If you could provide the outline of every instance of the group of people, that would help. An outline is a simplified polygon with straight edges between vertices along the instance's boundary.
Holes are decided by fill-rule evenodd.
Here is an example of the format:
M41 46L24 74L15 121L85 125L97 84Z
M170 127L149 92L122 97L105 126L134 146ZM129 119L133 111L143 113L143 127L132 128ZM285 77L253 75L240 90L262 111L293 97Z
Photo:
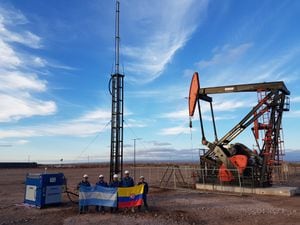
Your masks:
M99 175L99 179L96 185L104 187L115 187L113 188L120 187L132 187L135 185L134 181L132 177L130 177L130 173L127 169L124 173L125 176L120 180L118 175L116 174L113 175L113 179L109 184L104 180L104 176L101 174ZM147 197L148 192L149 188L148 189L148 184L145 180L144 176L140 176L138 184L139 185L143 184L144 186L143 199L143 204L144 206L146 211L148 210ZM83 175L83 179L77 186L78 191L82 185L87 187L91 186L90 182L88 180L88 176L89 175L85 174ZM79 210L79 213L84 213L88 211L88 206L81 206ZM96 211L104 213L106 211L105 210L104 206L96 206ZM111 212L113 212L117 210L117 208L111 208ZM138 209L141 210L141 206L138 206ZM134 211L134 208L131 209Z

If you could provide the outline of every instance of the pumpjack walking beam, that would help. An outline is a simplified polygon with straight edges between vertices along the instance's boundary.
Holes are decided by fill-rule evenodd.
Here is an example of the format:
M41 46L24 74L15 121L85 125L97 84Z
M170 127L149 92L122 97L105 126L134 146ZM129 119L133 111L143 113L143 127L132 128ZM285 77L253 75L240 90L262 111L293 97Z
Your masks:
M283 82L282 81L279 81L275 82L269 82L257 83L247 84L231 85L214 87L200 88L199 90L199 94L207 95L208 94L220 94L224 93L243 92L255 92L263 90L266 91L278 90L282 92L286 95L290 95L290 93Z

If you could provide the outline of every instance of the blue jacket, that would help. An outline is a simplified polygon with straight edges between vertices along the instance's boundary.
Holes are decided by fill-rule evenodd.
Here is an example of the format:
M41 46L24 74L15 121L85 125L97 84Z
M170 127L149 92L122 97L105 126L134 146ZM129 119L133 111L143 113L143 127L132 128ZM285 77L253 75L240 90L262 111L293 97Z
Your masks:
M82 180L77 186L77 190L78 188L79 190L80 186L84 186L88 187L91 186L89 182L90 181L86 181Z
M109 185L109 187L121 187L121 183L118 181L112 181Z
M96 184L97 186L108 187L108 186L107 182L103 181L98 181Z
M130 177L124 177L122 180L122 187L133 187L134 186L134 182L132 178Z

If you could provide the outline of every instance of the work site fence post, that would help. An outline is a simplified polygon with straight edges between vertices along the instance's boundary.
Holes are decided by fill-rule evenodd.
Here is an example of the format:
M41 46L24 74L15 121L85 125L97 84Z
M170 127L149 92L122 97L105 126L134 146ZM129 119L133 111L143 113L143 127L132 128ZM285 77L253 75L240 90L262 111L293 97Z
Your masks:
M148 175L150 182L151 180L151 168L149 168L148 171Z
M174 182L173 180L174 184L174 189L176 189L176 173L175 175L176 171L176 168L173 167L173 176Z
M240 195L244 194L243 193L242 184L241 183L241 179L239 171L237 171L238 176L238 180L240 189Z
M202 181L204 185L205 183L205 179L204 172L206 172L202 169L201 171L200 169L200 173L202 176Z

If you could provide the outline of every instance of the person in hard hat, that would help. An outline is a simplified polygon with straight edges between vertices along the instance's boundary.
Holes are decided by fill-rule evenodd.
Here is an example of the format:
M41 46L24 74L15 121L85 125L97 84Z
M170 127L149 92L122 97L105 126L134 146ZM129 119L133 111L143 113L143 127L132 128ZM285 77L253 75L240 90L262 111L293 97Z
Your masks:
M124 173L125 176L123 178L121 184L122 187L132 187L134 186L134 182L133 178L129 176L129 172L127 169ZM131 210L134 214L135 210L134 207L131 207ZM127 209L124 210L127 211Z
M89 175L85 174L84 173L82 181L78 183L77 188L78 191L81 186L86 186L87 187L91 186L88 180L88 176Z
M77 185L77 190L79 190L81 186L89 187L91 186L88 180L88 176L89 175L85 174L84 173L82 181ZM80 214L88 212L88 206L80 206L79 211Z
M121 182L119 180L119 176L116 174L113 175L113 180L110 182L109 187L114 188L122 187L121 186ZM118 211L118 207L111 207L110 209L111 213Z
M107 182L104 181L104 177L101 173L99 176L99 180L96 184L96 186L107 187L108 187L108 186ZM101 206L97 205L96 207L96 211L99 212L100 212L104 213L105 211L105 210L104 206Z
M121 187L121 182L119 180L119 176L116 174L113 175L113 180L110 182L109 187Z
M134 186L134 182L133 178L129 176L129 172L127 169L124 173L125 176L123 177L121 185L123 186L121 187L132 187Z
M143 198L143 204L145 208L146 213L148 211L147 196L149 188L148 189L148 184L145 180L144 176L140 176L140 178L138 184L139 185L144 185ZM141 206L138 206L139 211L141 210Z
M104 177L101 173L99 176L99 179L97 183L96 184L97 186L108 187L108 185L106 181L105 183Z

